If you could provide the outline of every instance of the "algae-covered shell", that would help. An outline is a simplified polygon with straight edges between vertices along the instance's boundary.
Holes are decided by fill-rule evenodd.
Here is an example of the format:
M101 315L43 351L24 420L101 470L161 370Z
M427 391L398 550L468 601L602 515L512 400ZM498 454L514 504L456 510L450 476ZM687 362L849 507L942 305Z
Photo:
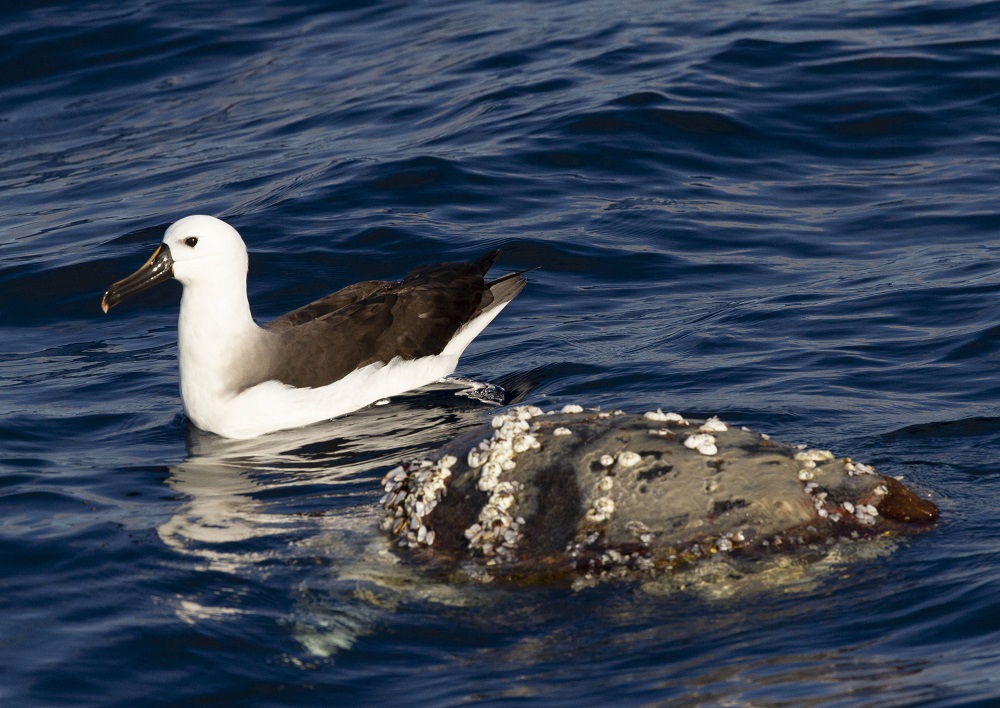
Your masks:
M381 527L397 537L397 545L460 577L523 582L601 578L646 578L688 567L721 552L729 558L800 552L809 557L838 539L854 543L881 536L925 529L937 519L937 508L893 478L879 475L870 467L824 450L805 450L717 420L683 420L688 429L712 431L663 435L649 427L651 419L666 418L668 414L612 415L570 406L544 416L538 408L518 407L496 416L488 425L453 440L429 458L395 468L384 477L386 521ZM430 500L418 507L405 501L412 494ZM480 462L500 454L506 464ZM528 424L532 445L523 444ZM419 508L418 520L404 517Z

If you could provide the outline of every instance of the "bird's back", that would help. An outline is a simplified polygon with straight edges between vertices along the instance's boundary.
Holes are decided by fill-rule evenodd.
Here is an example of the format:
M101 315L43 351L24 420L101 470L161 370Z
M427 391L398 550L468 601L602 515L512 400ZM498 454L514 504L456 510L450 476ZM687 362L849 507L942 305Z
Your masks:
M520 292L526 282L521 274L509 274L487 284L484 276L500 252L495 250L470 263L453 263L424 266L414 269L401 282L367 281L350 286L279 317L263 328L273 334L286 355L275 357L271 363L271 378L296 387L320 387L342 378L356 369L377 362L387 363L395 358L409 360L440 354L460 329L473 319L508 302Z

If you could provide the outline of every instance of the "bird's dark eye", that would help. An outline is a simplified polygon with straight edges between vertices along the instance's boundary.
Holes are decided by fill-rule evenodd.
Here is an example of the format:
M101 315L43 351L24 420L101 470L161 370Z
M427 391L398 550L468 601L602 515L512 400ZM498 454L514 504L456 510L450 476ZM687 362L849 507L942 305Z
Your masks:
M187 246L192 248L196 246L198 242L198 238L193 236L185 239L184 242Z

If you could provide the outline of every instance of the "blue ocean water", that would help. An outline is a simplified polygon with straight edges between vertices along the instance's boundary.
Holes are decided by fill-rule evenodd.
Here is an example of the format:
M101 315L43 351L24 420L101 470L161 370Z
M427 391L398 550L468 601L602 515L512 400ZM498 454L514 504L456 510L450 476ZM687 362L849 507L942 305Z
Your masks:
M6 705L442 705L484 703L829 706L991 705L1000 698L1000 553L995 500L1000 492L1000 239L1000 46L999 2L467 2L53 2L12 0L0 12L0 702ZM469 348L458 373L505 386L512 399L551 408L570 402L640 411L657 406L726 420L866 461L932 495L943 511L940 527L885 554L769 591L714 599L695 592L658 596L628 584L585 589L445 586L391 557L377 531L378 478L388 467L482 421L490 409L444 390L409 396L338 421L245 443L227 443L190 427L180 409L176 367L177 286L162 285L103 316L97 303L105 287L143 263L170 222L188 213L214 213L238 227L251 249L250 301L262 321L355 280L399 277L415 263L466 259L500 246L500 269L534 268L527 289Z

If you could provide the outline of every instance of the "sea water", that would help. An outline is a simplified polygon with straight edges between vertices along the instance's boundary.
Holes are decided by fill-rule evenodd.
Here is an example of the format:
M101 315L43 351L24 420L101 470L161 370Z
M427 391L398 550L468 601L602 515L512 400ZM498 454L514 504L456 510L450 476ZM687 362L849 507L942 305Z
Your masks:
M14 2L0 10L0 698L4 705L446 705L473 703L732 705L985 705L1000 695L1000 461L1000 240L1000 23L1000 4L988 2L344 2ZM176 367L177 284L162 285L102 315L100 293L146 260L169 223L192 212L222 216L242 232L251 253L250 300L260 322L357 280L398 278L415 265L502 251L495 273L532 268L525 290L468 349L458 373L505 388L507 399L553 409L568 404L707 415L867 462L932 496L943 512L938 528L899 546L772 589L723 597L694 591L654 594L628 583L581 590L449 585L393 554L377 531L379 479L386 469L488 419L494 408L441 387L300 431L234 444L192 429L181 412Z

